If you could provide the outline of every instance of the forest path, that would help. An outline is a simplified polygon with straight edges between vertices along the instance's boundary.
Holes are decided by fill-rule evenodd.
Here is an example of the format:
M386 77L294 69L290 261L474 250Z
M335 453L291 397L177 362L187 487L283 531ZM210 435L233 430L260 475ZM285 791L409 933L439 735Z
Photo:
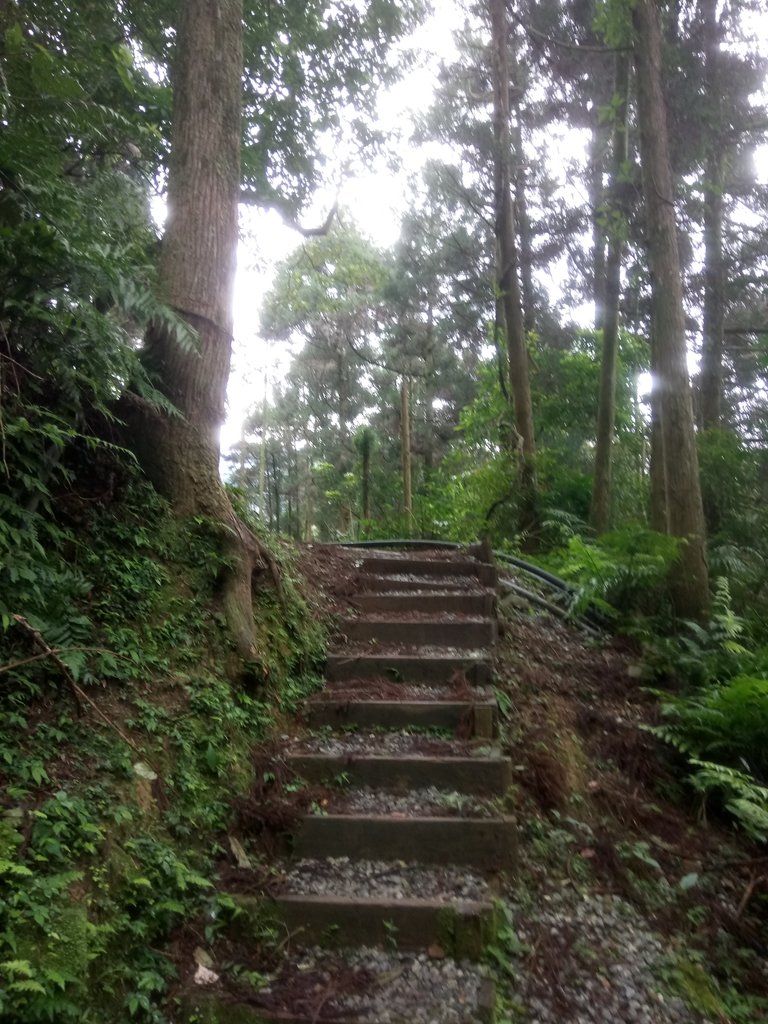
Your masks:
M496 897L515 862L516 829L502 802L511 782L511 763L497 745L497 711L492 682L494 648L498 634L495 567L459 553L427 552L417 556L373 551L361 560L351 614L339 625L340 642L328 654L325 687L306 704L308 732L291 740L283 760L297 777L329 794L305 814L294 835L292 855L269 895L269 913L300 948L294 948L293 969L283 973L287 999L281 998L279 981L246 1003L197 1000L193 1010L208 1021L365 1021L371 1024L424 1021L439 1024L486 1024L494 1019L495 990L479 962L496 933ZM239 895L238 900L254 921L264 917L264 897ZM305 995L303 1013L295 991L301 973L321 979Z
M617 642L577 630L526 605L506 604L502 630L497 613L496 569L459 552L361 553L331 547L309 552L305 561L334 605L339 631L327 658L326 681L259 766L272 781L256 790L240 826L243 837L292 830L290 855L268 848L264 861L222 873L239 909L231 937L216 951L216 984L192 987L184 1020L189 1024L513 1024L703 1024L726 1016L701 1012L707 981L699 965L695 991L685 982L702 953L690 953L703 894L676 887L677 881L724 849L723 837L697 824L690 810L662 801L653 787L661 767L644 726L652 706L649 695L633 681L631 660ZM724 892L713 885L710 905L721 916Z

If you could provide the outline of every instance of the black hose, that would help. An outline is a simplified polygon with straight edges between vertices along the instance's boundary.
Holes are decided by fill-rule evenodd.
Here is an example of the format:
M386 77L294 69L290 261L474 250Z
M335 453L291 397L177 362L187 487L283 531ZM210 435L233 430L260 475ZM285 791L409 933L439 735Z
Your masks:
M512 565L532 575L536 576L550 584L554 587L563 591L569 592L573 592L575 588L572 585L535 565L513 556L494 551L494 555L497 559Z
M569 611L516 584L506 580L500 580L498 585L507 592L508 597L513 595L521 597L527 601L540 607L564 620L568 620L570 616ZM599 630L582 615L572 620L575 625L594 635L599 635ZM504 597L500 603L504 604Z

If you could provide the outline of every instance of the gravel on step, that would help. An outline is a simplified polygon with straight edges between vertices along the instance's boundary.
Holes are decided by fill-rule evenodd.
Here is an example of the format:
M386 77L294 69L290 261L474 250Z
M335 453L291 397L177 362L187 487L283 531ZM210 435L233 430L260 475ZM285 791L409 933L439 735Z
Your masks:
M485 702L494 700L494 692L488 687L476 687L465 681L454 686L437 684L433 686L416 684L398 683L384 677L354 681L326 684L325 688L311 697L311 701L405 701L454 702L464 700L471 700L475 702Z
M354 622L395 623L402 623L421 622L442 624L447 623L482 623L490 621L491 617L471 613L442 611L438 612L413 610L409 609L401 612L393 610L381 611L371 611L363 608L354 618Z
M426 645L385 642L366 642L356 641L351 643L346 643L333 653L337 655L345 655L351 660L355 658L368 655L385 656L399 655L432 658L452 659L460 663L465 663L469 661L489 661L492 652L485 648L474 648L452 647L440 645Z
M292 750L297 753L317 753L335 756L399 755L422 756L486 756L491 752L498 753L497 748L491 748L487 741L465 741L437 738L426 734L406 731L378 732L358 732L344 734L316 734L303 737Z
M294 862L277 889L281 894L350 897L399 900L420 899L434 899L444 901L481 901L491 899L491 892L485 880L478 875L457 866L427 866L399 861L374 861L356 860L343 857L318 860L304 859Z
M390 792L361 786L346 793L333 794L323 808L328 813L345 814L423 816L460 816L464 818L493 818L499 814L490 803L471 795L430 787L411 790L405 793Z
M517 973L520 984L514 995L515 1002L524 1004L530 1018L540 1024L617 1024L707 1024L680 999L663 993L658 980L663 974L667 952L660 937L653 932L648 922L620 897L593 893L582 894L567 886L562 890L537 896L533 909L514 908L514 892L511 899L513 927L525 949Z
M433 960L424 954L405 954L362 948L349 954L346 962L357 969L369 971L379 983L368 991L343 997L336 1003L340 1011L353 1011L378 1024L475 1024L480 1019L477 1008L479 994L484 978L477 966L464 961L458 962L449 958Z
M448 572L437 574L409 573L399 573L381 572L378 567L367 565L360 571L365 583L371 578L384 580L399 583L427 583L450 587L455 587L465 592L480 592L489 589L480 582L476 575L453 575ZM434 588L425 588L425 592Z

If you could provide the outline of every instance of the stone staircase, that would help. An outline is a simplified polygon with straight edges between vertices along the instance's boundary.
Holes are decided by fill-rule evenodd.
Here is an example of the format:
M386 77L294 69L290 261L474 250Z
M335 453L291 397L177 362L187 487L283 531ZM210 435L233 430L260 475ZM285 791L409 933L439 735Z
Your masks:
M335 795L329 806L305 815L293 839L293 850L281 885L271 898L270 911L302 947L380 947L414 952L409 969L425 972L431 960L479 961L495 930L494 892L498 875L515 870L515 824L503 811L503 799L511 781L511 764L495 745L496 707L491 687L493 647L497 636L495 567L467 557L436 555L429 557L376 553L363 557L354 604L358 612L340 625L341 641L328 657L325 688L306 704L309 732L294 741L284 759L308 783L328 784ZM475 983L463 1010L429 1011L423 1019L435 1023L491 1021L493 1017L493 986ZM250 1009L205 1016L200 998L194 1003L198 1019L211 1021L326 1020L326 1015L288 1016ZM401 1021L421 1019L393 1009L379 1015L369 1007L344 1021ZM264 907L255 896L240 901L255 915ZM388 889L390 875L397 879L396 892Z

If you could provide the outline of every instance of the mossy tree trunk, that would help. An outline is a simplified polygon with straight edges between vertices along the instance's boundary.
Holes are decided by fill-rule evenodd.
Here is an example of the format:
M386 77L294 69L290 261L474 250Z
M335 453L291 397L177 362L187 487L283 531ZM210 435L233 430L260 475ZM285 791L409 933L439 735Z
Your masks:
M194 327L199 338L196 348L186 347L170 332L158 326L150 330L145 340L144 357L160 388L181 414L167 417L135 403L127 413L132 439L143 468L180 517L201 515L221 525L222 544L230 566L221 580L221 601L241 654L254 655L251 591L253 574L265 568L259 544L237 519L220 479L218 433L225 414L225 398L230 366L233 320L232 306L238 234L238 199L240 190L241 86L243 63L243 0L185 0L180 4L173 72L173 113L168 188L168 212L160 263L160 287L163 299Z

